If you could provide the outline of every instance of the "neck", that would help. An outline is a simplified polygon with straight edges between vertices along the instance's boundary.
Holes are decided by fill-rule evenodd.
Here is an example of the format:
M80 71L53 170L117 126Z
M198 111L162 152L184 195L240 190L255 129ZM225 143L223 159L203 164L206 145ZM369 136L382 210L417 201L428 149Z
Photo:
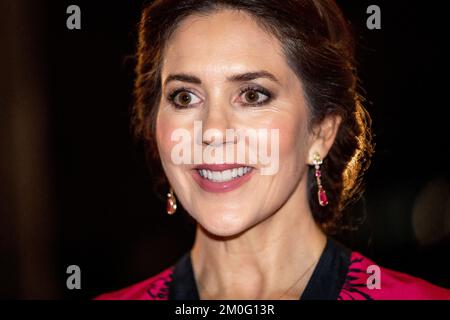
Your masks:
M317 225L313 218L303 192L297 189L282 208L263 221L239 235L231 237L217 237L210 234L200 226L197 227L195 242L191 254L193 268L201 299L269 299L286 298L299 299L322 253L326 243L326 236Z

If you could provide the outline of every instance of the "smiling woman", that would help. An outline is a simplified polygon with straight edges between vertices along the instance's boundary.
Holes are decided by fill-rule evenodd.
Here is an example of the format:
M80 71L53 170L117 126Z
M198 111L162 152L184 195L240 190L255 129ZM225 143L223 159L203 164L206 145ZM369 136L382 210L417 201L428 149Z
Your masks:
M382 268L374 268L370 260L338 244L328 236L341 227L343 208L361 194L361 177L368 165L372 150L369 118L358 92L352 38L342 14L333 0L220 0L159 0L145 8L141 19L133 123L137 136L143 139L161 172L168 192L168 213L174 214L177 202L198 222L194 246L178 262L158 275L125 289L97 297L103 299L372 299L449 298L449 293L422 280ZM187 139L184 150L209 150L210 160L195 161L190 151L185 162L174 161L174 151L178 145L173 133L181 130L199 138ZM253 145L262 145L278 156L279 168L270 174L261 174L267 165ZM280 138L275 142L262 132L277 130ZM196 125L199 121L207 134L198 134ZM224 152L226 161L219 161ZM258 132L249 138L248 132Z

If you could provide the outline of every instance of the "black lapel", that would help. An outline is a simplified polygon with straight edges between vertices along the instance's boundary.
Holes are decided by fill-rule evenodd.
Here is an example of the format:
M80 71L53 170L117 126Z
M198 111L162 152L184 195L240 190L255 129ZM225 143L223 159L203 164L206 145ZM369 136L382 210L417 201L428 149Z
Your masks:
M190 251L187 251L178 261L175 266L172 276L172 280L169 286L169 300L199 300L199 295L197 289L190 256Z
M347 274L350 261L350 251L346 248L329 237L326 246L312 275L300 299L303 300L337 300ZM171 282L169 285L169 300L199 300L199 296L197 288L189 251L178 260L175 266Z
M350 251L346 248L332 239L328 238L326 246L314 271L300 299L303 300L337 300L340 292L344 284L350 262Z

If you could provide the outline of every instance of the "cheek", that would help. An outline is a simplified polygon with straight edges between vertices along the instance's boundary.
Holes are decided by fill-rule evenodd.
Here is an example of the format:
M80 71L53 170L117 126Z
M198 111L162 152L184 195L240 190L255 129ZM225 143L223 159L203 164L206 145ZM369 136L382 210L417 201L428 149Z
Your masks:
M279 133L279 151L280 161L282 162L292 158L296 158L300 164L302 160L298 158L303 156L306 152L307 140L307 121L299 115L287 117L281 117L277 119L273 119L270 123L266 123L269 130L278 129Z
M306 142L307 137L305 128L306 124L304 121L294 121L284 122L280 130L280 156L290 158L288 157L292 156L298 157L303 155L306 150L307 140Z
M170 160L171 152L172 149L176 143L175 141L172 141L172 133L176 130L180 128L179 124L174 121L169 117L165 115L158 114L156 124L156 139L159 153L162 161L166 162Z

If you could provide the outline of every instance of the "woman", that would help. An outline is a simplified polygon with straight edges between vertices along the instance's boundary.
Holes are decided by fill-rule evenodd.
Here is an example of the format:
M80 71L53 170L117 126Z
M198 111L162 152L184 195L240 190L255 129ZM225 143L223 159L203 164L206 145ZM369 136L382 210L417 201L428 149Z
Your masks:
M341 12L333 0L159 0L144 9L139 29L137 77L135 85L136 100L133 122L137 135L145 140L150 152L162 167L167 184L167 213L175 213L178 201L197 223L195 242L192 249L175 264L154 277L119 291L100 295L98 299L435 299L449 299L449 291L413 277L376 266L372 261L343 247L326 235L340 228L343 208L361 193L361 178L372 153L369 116L363 107L357 89L353 41Z

